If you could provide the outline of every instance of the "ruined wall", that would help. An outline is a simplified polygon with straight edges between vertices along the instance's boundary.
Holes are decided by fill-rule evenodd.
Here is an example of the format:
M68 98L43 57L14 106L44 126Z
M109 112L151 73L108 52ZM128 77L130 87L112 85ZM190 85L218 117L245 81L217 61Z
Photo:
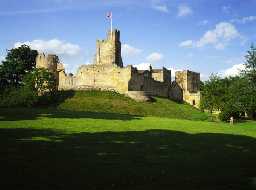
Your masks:
M177 71L175 74L175 80L179 86L180 86L183 91L183 100L190 104L194 106L199 107L200 103L200 97L201 99L200 90L200 73L198 73L186 70L187 71Z
M145 91L149 93L153 96L168 97L169 95L169 86L166 84L162 82L156 81L152 79L148 79L144 81Z
M57 70L57 66L59 62L59 60L58 56L50 54L48 55L41 53L36 57L36 68L43 68L47 69L52 72L56 72Z
M164 82L163 70L159 69L153 69L152 72L152 78L157 81Z
M200 92L190 93L188 91L183 94L183 99L188 103L198 108L199 108L200 104L201 95Z
M84 65L79 68L76 75L73 79L73 89L83 90L90 89L108 90L112 90L116 91L120 93L126 93L128 90L128 84L131 77L131 66L128 66L124 68L121 68L115 65L99 65L94 64L90 65Z
M152 72L152 78L157 81L162 82L169 83L170 85L171 81L171 70L169 70L163 67L162 69L153 69Z
M120 35L120 31L116 30L111 31L108 32L107 39L105 40L97 40L96 45L96 54L94 64L102 64L100 65L109 64L114 64L120 67L123 67L123 64L121 56L121 48Z
M164 67L163 68L163 76L164 82L169 83L167 84L171 84L172 80L172 77L171 70L169 70Z
M47 55L43 53L39 53L36 58L36 68L42 68L47 69L54 74L54 75L56 79L56 89L58 88L59 84L59 77L58 70L59 60L58 56L54 55L51 54Z
M180 102L184 101L183 100L183 90L178 84L176 81L173 81L171 87L170 91L169 92L169 96L172 100Z
M145 91L148 95L155 96L168 97L170 88L169 88L168 84L158 81L154 80L154 78L150 77L152 76L147 74L147 71L144 71L143 73L139 73L135 68L132 70L132 76L130 81L129 82L129 91Z
M187 82L188 82L187 86L187 90L191 93L195 93L199 91L200 91L200 73L193 72L191 71L187 71Z
M60 71L59 74L59 84L58 89L61 90L70 90L75 88L76 81L76 77L75 77L71 75L68 75L64 72L66 71Z

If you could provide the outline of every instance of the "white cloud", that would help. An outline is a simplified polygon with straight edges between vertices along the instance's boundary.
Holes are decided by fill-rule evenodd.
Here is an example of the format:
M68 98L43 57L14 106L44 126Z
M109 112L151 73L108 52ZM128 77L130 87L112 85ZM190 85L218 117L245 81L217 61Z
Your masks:
M241 36L237 30L235 26L227 22L221 22L216 25L215 29L207 31L201 39L197 42L197 46L199 47L203 47L203 46L212 44L213 46L214 44L217 49L222 48L224 48L226 42L227 42L233 39L237 38Z
M178 16L181 17L187 16L193 14L193 12L191 8L189 6L185 5L180 5L178 8Z
M162 60L164 56L160 53L156 52L153 53L152 53L148 56L147 56L146 60L148 61L146 62L154 63Z
M226 77L232 76L236 76L240 74L241 71L245 69L245 65L243 64L236 64L231 67L227 69L220 72L221 76Z
M152 0L152 4L151 2L152 6L152 8L155 10L165 13L169 13L169 11L168 6L161 1L159 0Z
M151 63L147 63L145 62L146 63L141 63L136 65L132 65L135 67L139 70L149 70L150 65L153 65Z
M128 44L123 44L122 47L122 56L127 57L128 57L134 56L139 54L143 51L142 50L134 47Z
M194 44L192 40L188 40L181 42L179 45L179 47L184 47L188 48L193 47Z
M53 40L46 41L42 40L38 40L22 42L16 42L14 46L15 48L20 46L23 44L25 44L29 46L33 49L40 51L38 52L43 52L55 54L60 55L65 55L72 56L77 55L79 54L81 50L79 46L79 45L74 44L63 41L56 39L51 39Z
M199 22L198 23L199 26L204 26L208 24L210 22L207 20L203 20Z
M232 19L231 22L234 23L245 24L251 22L256 21L256 16L249 16L240 18L234 19Z
M225 47L228 43L230 41L238 38L243 39L242 35L241 35L233 24L226 22L220 22L222 23L218 23L213 30L206 31L205 34L197 41L188 40L181 43L180 45L184 45L181 47L192 47L190 46L201 48L199 47L203 47L207 45L212 45L217 49L224 49Z

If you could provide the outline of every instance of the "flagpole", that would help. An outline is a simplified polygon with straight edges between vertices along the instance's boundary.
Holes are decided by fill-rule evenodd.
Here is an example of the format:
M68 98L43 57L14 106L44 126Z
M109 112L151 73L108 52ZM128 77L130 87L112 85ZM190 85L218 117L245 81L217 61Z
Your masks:
M110 25L111 23L111 34L113 30L113 28L112 18L113 16L111 11L111 13L111 18L110 23L111 21Z

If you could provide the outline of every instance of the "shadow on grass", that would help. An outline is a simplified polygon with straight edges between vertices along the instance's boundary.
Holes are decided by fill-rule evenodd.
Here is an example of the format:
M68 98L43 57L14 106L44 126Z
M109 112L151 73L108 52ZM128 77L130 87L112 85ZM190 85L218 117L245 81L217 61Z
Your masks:
M0 183L2 189L105 189L132 190L167 189L209 189L213 190L242 189L253 189L252 184L252 177L256 177L256 139L244 136L239 136L219 134L189 134L175 131L157 130L122 132L83 133L69 134L48 130L16 129L0 129L0 161L2 177Z
M59 110L55 108L35 108L37 109L29 108L14 108L16 109L8 108L0 109L0 121L8 121L29 120L35 120L39 117L54 118L67 118L74 119L85 118L96 119L117 120L127 120L140 119L139 116L129 115L130 114L112 113L97 112L83 111L77 111Z

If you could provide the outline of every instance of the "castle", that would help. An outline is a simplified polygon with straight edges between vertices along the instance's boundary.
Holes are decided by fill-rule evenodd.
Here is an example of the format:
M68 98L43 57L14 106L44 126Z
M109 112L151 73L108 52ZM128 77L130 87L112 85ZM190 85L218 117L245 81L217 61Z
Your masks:
M171 71L163 67L162 69L154 69L150 66L149 70L139 70L131 65L124 67L121 55L120 31L116 30L109 31L106 40L97 40L96 47L96 53L93 64L80 66L76 74L77 75L67 74L66 75L64 66L59 61L58 56L54 55L46 55L42 53L39 54L36 59L36 67L49 69L56 77L58 88L60 90L88 90L92 89L103 90L108 90L115 91L121 94L124 94L138 101L147 101L152 96L157 96L169 98L178 101L184 101L194 106L198 107L200 103L200 74L192 71L179 71L175 73L175 80L172 82Z

